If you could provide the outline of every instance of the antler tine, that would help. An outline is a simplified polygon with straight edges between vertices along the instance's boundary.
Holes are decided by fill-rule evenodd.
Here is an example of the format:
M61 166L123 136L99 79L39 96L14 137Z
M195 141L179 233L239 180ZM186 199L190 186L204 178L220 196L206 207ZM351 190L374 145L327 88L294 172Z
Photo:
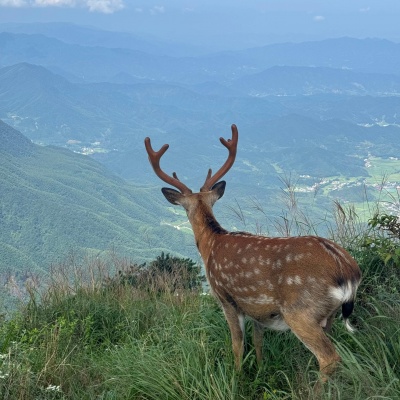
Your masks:
M148 156L150 163L155 173L160 179L169 184L175 187L183 194L189 194L193 192L183 183L179 179L174 171L173 176L168 175L161 169L160 164L160 160L163 155L167 150L170 146L168 144L164 144L159 151L154 151L151 145L150 137L145 137L145 146Z
M213 170L209 169L205 182L200 190L202 192L209 191L215 183L217 183L229 170L232 166L235 160L237 151L238 137L238 131L236 125L232 124L231 128L232 132L232 139L225 140L224 138L220 138L221 143L228 149L229 153L228 158L220 169L212 176L212 171Z

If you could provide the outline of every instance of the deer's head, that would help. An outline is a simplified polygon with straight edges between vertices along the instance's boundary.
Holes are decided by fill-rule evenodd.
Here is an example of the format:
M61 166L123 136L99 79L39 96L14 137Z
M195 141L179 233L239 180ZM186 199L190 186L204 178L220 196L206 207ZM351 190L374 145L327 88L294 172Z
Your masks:
M234 163L237 151L238 137L238 131L236 125L231 125L232 134L232 138L227 140L221 137L220 141L229 150L228 158L220 169L213 175L211 169L209 169L206 179L199 192L195 193L180 180L174 171L170 176L162 170L160 166L160 159L170 146L168 144L164 144L159 151L154 151L151 145L150 137L145 139L145 145L149 160L155 173L160 179L179 190L168 188L162 188L162 192L168 201L173 204L183 206L187 213L190 221L195 211L204 207L210 210L217 200L223 196L226 184L226 181L219 181L229 170Z

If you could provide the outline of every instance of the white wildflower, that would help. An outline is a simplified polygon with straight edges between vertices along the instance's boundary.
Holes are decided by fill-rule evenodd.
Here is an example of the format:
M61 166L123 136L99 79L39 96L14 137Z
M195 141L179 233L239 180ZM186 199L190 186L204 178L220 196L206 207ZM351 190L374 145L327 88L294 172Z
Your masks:
M52 391L61 392L61 387L56 385L50 385L45 389L48 391Z

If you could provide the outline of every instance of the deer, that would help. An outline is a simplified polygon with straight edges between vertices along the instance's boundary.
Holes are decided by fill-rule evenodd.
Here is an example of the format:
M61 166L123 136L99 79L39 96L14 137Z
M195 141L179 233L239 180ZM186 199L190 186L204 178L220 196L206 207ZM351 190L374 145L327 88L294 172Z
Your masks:
M335 370L341 359L328 336L334 319L340 309L345 326L351 332L355 331L348 319L353 312L357 289L361 280L361 271L356 261L345 249L329 239L317 236L269 237L245 232L229 232L220 225L213 214L213 206L224 194L226 182L220 180L231 168L236 158L238 141L238 130L235 124L231 125L232 138L227 140L221 137L220 141L228 151L228 156L224 164L214 175L209 168L204 184L196 194L180 180L174 171L170 176L161 169L160 160L169 147L166 143L158 152L152 149L150 137L145 137L145 146L150 163L157 177L174 188L162 188L162 193L169 202L184 208L192 228L197 248L201 256L210 290L219 302L230 330L235 367L240 372L244 351L245 317L253 320L253 343L258 364L262 364L262 347L265 328L281 331L290 329L293 333L315 356L319 365L321 381L325 382Z

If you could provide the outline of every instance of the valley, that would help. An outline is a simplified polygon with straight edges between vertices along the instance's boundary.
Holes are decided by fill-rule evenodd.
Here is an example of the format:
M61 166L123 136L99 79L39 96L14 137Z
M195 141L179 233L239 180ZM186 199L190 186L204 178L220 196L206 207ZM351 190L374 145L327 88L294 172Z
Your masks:
M30 32L28 25L0 32L0 117L3 134L1 142L2 246L6 249L0 262L1 268L32 268L43 270L64 257L74 248L92 254L103 254L112 248L127 257L145 261L163 251L199 259L184 212L168 205L159 190L165 185L152 173L142 140L149 135L156 149L169 142L170 148L162 161L165 171L174 171L194 191L201 185L208 168L218 168L226 155L217 138L229 137L231 123L238 125L240 138L237 160L227 177L227 193L215 210L218 220L228 229L253 231L271 235L284 234L280 220L306 218L292 234L317 233L325 236L334 219L334 202L354 206L364 224L378 206L399 216L400 159L400 77L397 66L400 61L400 44L383 40L342 38L304 43L283 43L242 50L204 54L193 49L190 55L178 45L127 40L122 34L92 30L86 39L80 34L82 27L69 26L73 44L63 36L65 27L54 25L47 31L42 25L40 34ZM27 140L35 156L20 157L17 150ZM8 147L10 134L16 137L14 146Z

